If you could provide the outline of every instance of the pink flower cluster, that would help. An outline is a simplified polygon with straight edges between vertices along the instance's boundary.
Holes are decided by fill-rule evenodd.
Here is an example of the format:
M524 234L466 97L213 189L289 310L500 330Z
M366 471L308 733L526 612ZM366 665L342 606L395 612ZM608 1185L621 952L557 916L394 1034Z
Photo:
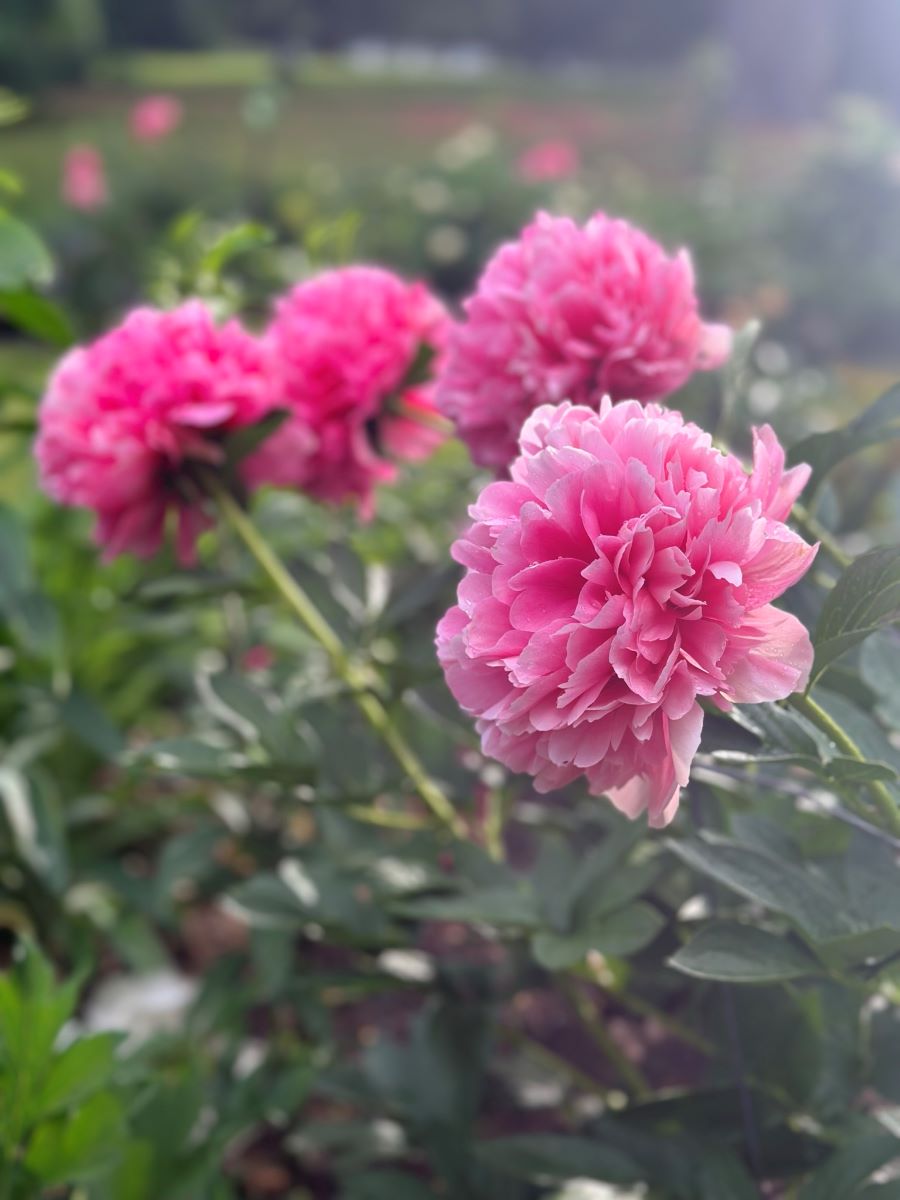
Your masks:
M129 125L132 136L137 140L147 142L160 141L169 136L181 123L183 116L183 104L175 97L164 93L145 96L132 107L129 117Z
M424 458L444 436L433 403L432 365L415 370L423 350L432 356L440 356L451 326L446 310L421 283L409 283L378 267L357 266L329 272L298 286L279 301L265 340L279 407L286 407L292 416L246 464L246 477L253 487L265 484L298 488L324 501L358 500L365 515L372 513L374 485L396 478L394 459Z
M484 751L516 771L530 773L539 792L556 789L584 775L592 794L605 794L631 818L646 810L651 826L671 821L701 737L702 697L721 707L779 699L805 686L813 658L809 636L801 622L771 604L809 568L816 551L783 523L809 472L804 466L785 472L783 452L771 428L756 430L753 469L748 475L737 458L714 449L709 436L671 410L603 399L598 411L566 403L538 408L525 424L510 480L490 483L470 510L473 524L454 546L453 554L466 569L457 600L438 627L437 649L449 686L460 705L476 717Z
M560 181L574 176L580 168L580 157L578 149L573 143L565 140L548 140L532 144L517 159L516 166L519 177L527 183L538 183Z
M241 465L245 484L252 489L267 485L296 488L325 501L357 500L364 514L371 513L375 484L396 477L395 460L425 457L443 436L442 420L433 408L431 367L420 358L423 349L438 355L448 335L449 319L442 305L420 284L410 284L378 268L356 267L328 272L294 289L278 303L273 321L263 338L256 338L234 321L218 327L201 302L190 302L173 311L138 310L97 342L66 355L51 379L41 408L37 452L44 488L60 502L92 508L98 516L97 537L110 557L126 550L147 556L159 548L169 510L177 512L179 553L187 560L206 521L201 497L189 477L191 463L221 464L228 435L276 409L287 409L290 417Z
M454 423L477 463L503 470L515 455L518 435L526 416L538 405L566 400L596 408L603 396L644 401L662 398L684 384L694 371L719 366L730 352L731 336L727 327L706 324L700 319L691 260L684 249L672 257L641 230L599 212L582 229L568 218L539 214L516 241L502 246L486 267L474 296L465 305L466 319L453 333L438 396L439 407Z
M64 200L70 207L83 211L93 211L103 207L107 203L109 193L105 169L102 157L95 147L86 144L71 147L66 153L63 161L62 196Z
M194 300L168 313L146 308L133 311L122 324L91 345L68 352L52 375L42 402L36 452L43 486L54 498L66 504L91 508L97 516L96 535L108 558L125 551L148 557L160 547L169 512L176 514L178 554L185 561L192 559L196 537L209 521L196 491L190 491L186 468L191 464L219 464L223 457L223 438L232 431L256 423L272 405L272 394L262 350L257 340L234 321L218 326L204 304Z

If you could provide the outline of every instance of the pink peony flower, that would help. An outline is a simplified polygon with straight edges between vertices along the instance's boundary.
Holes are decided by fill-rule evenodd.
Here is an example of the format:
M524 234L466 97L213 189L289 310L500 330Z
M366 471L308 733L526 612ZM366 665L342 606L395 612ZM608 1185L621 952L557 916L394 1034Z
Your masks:
M419 379L412 379L421 348L440 353L451 325L444 307L419 283L410 284L380 267L354 266L327 272L295 288L279 301L265 340L281 405L293 414L244 465L251 486L270 485L299 488L327 502L357 498L365 515L372 513L374 485L395 478L397 468L388 457L412 460L427 456L444 436L432 399L431 368L423 370Z
M578 172L580 165L579 149L572 143L564 140L547 140L535 144L525 150L516 161L517 173L522 180L529 183L551 182L570 178Z
M581 229L571 219L542 213L525 229L519 240L502 246L487 265L474 296L465 305L467 319L452 335L437 397L440 409L453 420L477 463L502 469L513 459L522 422L537 405L567 400L597 408L601 398L650 400L661 398L684 384L695 370L718 366L729 354L731 337L727 327L704 324L699 316L691 260L684 249L672 258L640 229L598 213Z
M132 135L135 139L146 142L159 141L169 136L181 122L183 114L183 105L175 96L160 94L145 97L133 106L130 113L129 124Z
M102 207L108 202L108 188L103 159L98 149L90 145L83 144L71 147L66 153L63 162L63 171L61 193L64 202L73 208L85 211L92 211Z
M36 451L43 487L61 503L93 509L97 517L96 536L108 559L126 551L148 557L159 548L170 511L177 517L177 548L182 561L191 562L197 536L210 522L188 477L189 464L219 464L223 458L223 440L228 432L257 421L271 406L271 394L260 344L234 320L218 327L204 304L193 300L168 313L147 308L134 310L122 324L89 345L69 351L53 373L40 408Z
M538 791L551 791L585 775L591 795L604 794L632 818L646 810L653 827L671 821L701 737L701 696L727 711L731 704L780 699L805 686L812 662L810 637L798 619L770 604L808 570L816 551L783 523L809 475L807 466L784 472L784 454L770 427L754 432L754 469L747 475L738 459L715 450L709 436L676 412L631 401L614 406L607 397L597 411L568 403L538 408L525 424L510 480L488 484L470 511L474 523L454 545L454 557L466 567L457 600L438 626L437 652L455 699L477 719L483 750L513 770L533 774Z

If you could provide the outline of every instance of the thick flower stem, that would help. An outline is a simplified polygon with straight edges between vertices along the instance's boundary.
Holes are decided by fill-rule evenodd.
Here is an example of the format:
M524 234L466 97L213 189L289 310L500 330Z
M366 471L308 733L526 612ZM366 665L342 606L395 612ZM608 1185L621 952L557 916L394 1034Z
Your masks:
M340 639L243 509L215 476L204 478L204 486L217 505L223 517L265 573L283 600L326 652L336 674L352 693L357 704L369 723L382 739L432 812L458 836L464 836L464 825L445 795L430 777L377 696L368 689L367 681L346 654Z
M796 693L789 698L789 703L828 736L842 752L849 757L861 762L867 761L859 747L840 725L808 694ZM869 781L866 785L871 792L880 813L892 834L900 837L900 807L882 781Z

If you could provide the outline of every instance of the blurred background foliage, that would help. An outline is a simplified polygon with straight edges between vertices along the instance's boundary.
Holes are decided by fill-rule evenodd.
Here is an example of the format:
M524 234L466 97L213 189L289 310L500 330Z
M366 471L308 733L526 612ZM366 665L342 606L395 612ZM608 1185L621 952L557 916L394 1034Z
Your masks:
M95 334L140 300L166 305L195 293L260 325L273 295L318 268L367 257L428 280L454 304L470 290L489 252L541 206L582 217L603 206L694 252L706 311L740 325L759 316L723 381L699 380L677 398L687 413L745 450L748 424L766 420L821 468L815 515L850 557L898 540L900 392L868 406L897 377L900 318L900 145L892 2L671 0L482 0L451 5L400 0L165 0L6 0L0 11L0 746L0 1056L0 1198L69 1196L81 1200L323 1200L604 1200L611 1195L663 1200L890 1200L900 1194L897 841L872 828L865 778L897 790L900 646L891 622L828 670L820 702L851 731L870 762L861 774L803 719L774 706L747 710L745 724L710 719L688 805L671 838L646 834L579 792L543 799L487 761L439 679L431 639L457 579L447 552L479 479L455 443L383 495L370 525L285 494L265 498L259 522L345 639L377 672L385 701L467 819L470 839L456 843L432 826L330 677L319 650L291 624L228 536L208 534L199 569L97 560L85 515L54 509L35 488L28 436L47 369L70 340ZM184 105L180 126L153 144L129 135L130 107L149 92L168 92ZM87 144L100 154L106 194L79 208L61 190L67 152ZM825 557L790 602L812 627L841 571ZM520 156L550 139L573 147L576 165L552 178L529 177Z

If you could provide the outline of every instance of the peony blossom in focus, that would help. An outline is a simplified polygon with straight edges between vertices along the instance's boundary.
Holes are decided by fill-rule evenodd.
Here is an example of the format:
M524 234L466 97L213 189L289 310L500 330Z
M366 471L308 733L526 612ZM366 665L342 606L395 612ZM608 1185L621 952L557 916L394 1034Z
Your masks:
M432 399L431 366L416 370L422 353L439 354L448 336L450 320L441 303L420 283L408 283L386 270L365 265L332 270L294 288L277 303L275 315L265 337L279 404L293 414L244 465L249 484L299 488L324 501L358 500L364 515L372 513L374 485L396 478L394 459L416 460L427 456L444 436Z
M183 105L176 97L163 94L146 96L132 107L129 118L129 126L133 137L140 141L149 142L163 140L175 130L181 122L183 114Z
M271 406L271 393L260 343L234 320L218 326L207 308L196 300L167 312L144 308L133 311L123 323L90 345L69 351L53 373L40 407L36 451L43 488L60 503L89 508L97 515L96 536L108 559L128 550L145 558L159 549L169 512L176 517L178 553L183 562L192 561L197 535L210 523L188 474L191 464L219 464L224 456L223 441L229 432L258 421Z
M538 408L525 424L510 480L488 484L470 511L473 524L454 546L454 556L466 569L457 600L437 627L438 655L455 698L476 719L484 751L515 771L531 774L542 793L585 777L591 795L605 794L631 818L646 811L651 825L663 826L673 817L702 733L701 697L726 710L733 704L780 699L806 686L814 652L801 621L770 603L805 574L817 552L783 523L810 473L806 466L784 471L784 453L769 426L754 432L754 462L749 475L734 456L716 451L709 436L673 410L604 398L597 410L566 403Z
M438 406L454 423L477 463L501 470L513 459L522 422L537 405L567 400L596 408L607 393L615 401L628 398L644 401L661 398L681 387L695 370L719 366L730 352L731 334L726 326L705 324L700 318L691 261L685 249L671 257L645 233L626 222L598 213L582 228L568 218L539 214L516 241L502 246L487 265L475 293L465 304L466 320L454 330L438 391Z
M522 180L529 183L552 182L570 178L578 172L580 165L579 149L572 143L564 140L547 140L535 144L525 150L516 161L517 173Z
M65 203L73 208L84 211L93 211L103 207L108 202L108 188L103 159L98 149L92 145L82 144L71 147L66 153L63 162L61 194Z

